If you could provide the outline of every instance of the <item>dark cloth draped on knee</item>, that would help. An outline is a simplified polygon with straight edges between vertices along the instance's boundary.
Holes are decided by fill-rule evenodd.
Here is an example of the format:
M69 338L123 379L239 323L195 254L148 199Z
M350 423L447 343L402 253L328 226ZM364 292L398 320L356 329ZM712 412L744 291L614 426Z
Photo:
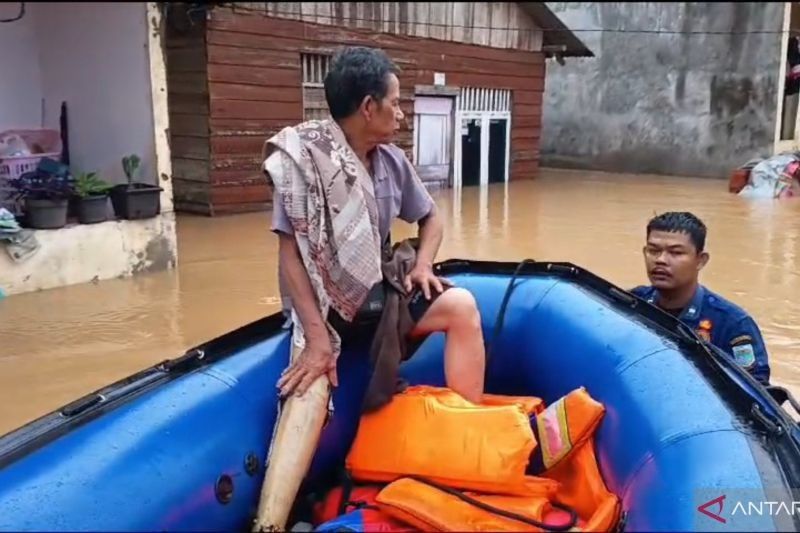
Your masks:
M383 310L371 345L370 354L374 370L365 395L363 410L367 412L377 409L389 402L394 394L404 386L399 378L399 364L408 357L408 344L407 337L415 325L408 306L411 296L404 288L404 278L414 267L416 260L417 239L405 239L384 254L382 262L382 272L386 290L386 297Z

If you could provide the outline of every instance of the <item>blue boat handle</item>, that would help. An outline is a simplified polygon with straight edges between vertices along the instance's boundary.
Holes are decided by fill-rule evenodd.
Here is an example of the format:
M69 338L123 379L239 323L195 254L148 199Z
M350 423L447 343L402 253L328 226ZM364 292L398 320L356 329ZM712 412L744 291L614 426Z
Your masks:
M775 385L771 385L766 387L767 390L777 403L782 406L788 400L796 414L800 415L800 404L786 388Z

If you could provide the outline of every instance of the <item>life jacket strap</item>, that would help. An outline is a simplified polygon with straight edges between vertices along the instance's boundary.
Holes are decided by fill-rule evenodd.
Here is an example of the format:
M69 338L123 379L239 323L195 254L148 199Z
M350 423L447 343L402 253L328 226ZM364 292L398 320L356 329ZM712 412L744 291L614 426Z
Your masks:
M550 501L551 505L555 508L566 512L569 516L569 521L564 524L547 524L536 520L513 512L498 508L475 499L454 488L448 487L427 479L415 476L408 476L408 478L427 485L456 497L468 504L487 512L513 520L519 521L545 531L562 532L571 530L577 524L578 516L575 510L568 506L556 501Z

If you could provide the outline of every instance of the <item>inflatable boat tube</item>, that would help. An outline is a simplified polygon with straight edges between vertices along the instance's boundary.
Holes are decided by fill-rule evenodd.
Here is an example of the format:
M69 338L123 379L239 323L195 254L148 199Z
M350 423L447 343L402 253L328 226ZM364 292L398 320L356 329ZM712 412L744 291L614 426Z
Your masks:
M624 511L622 529L630 531L684 531L720 528L759 531L799 530L800 521L794 512L766 512L765 501L792 502L791 488L800 486L800 431L779 403L789 400L780 389L766 389L671 316L573 264L525 262L519 264L453 260L437 265L438 272L471 291L477 298L491 355L488 365L487 393L539 396L549 403L581 385L607 409L596 438L597 459L608 488L621 498ZM59 531L248 530L252 522L264 473L263 462L279 405L275 384L289 357L289 336L282 316L274 314L88 395L0 438L0 530ZM366 343L347 346L340 359L338 388L334 394L334 415L323 431L321 443L302 490L304 494L333 482L355 434L360 404L369 375ZM401 371L412 384L443 385L442 353L444 337L439 333L427 339ZM761 514L752 509L762 501Z

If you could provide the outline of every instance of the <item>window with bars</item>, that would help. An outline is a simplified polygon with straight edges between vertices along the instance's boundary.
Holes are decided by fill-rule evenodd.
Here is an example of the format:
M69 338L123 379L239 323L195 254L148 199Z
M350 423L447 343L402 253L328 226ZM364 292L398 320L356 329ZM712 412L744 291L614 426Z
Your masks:
M459 111L466 112L489 112L502 113L511 111L511 91L504 89L495 89L475 87L462 87L459 100Z
M303 105L304 120L317 120L327 118L329 114L327 103L325 99L324 88L324 80L329 68L331 58L328 54L310 53L301 53Z

